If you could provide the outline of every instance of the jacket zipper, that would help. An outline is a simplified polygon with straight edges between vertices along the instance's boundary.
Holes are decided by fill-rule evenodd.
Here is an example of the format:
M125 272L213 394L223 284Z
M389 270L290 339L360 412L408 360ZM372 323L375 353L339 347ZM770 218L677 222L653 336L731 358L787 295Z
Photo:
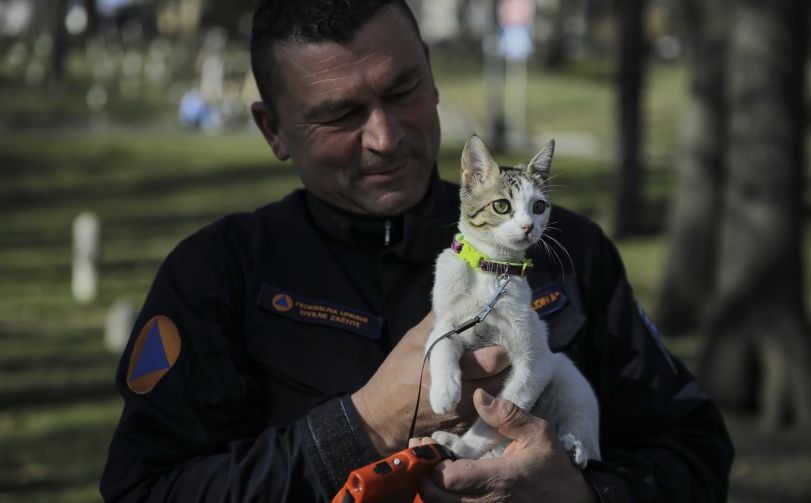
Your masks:
M391 234L391 222L388 218L384 224L384 246L389 246L390 242Z

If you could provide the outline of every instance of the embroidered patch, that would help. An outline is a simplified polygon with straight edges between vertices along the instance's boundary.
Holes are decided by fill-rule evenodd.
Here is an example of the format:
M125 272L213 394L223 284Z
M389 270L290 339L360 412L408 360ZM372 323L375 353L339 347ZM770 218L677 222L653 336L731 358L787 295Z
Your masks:
M127 385L134 393L145 394L151 391L160 380L172 367L176 362L179 356L181 348L181 340L176 326L172 320L164 316L155 316L144 325L137 338L131 354L127 377Z
M663 342L659 333L658 329L637 300L635 301L637 308L639 314L648 331L653 338L658 348L664 357L670 368L675 375L678 371L669 352Z
M373 339L379 339L383 324L382 318L360 310L317 300L311 300L290 292L285 292L275 287L268 285L263 285L256 303L271 312L297 321L340 329Z
M537 312L540 317L545 317L561 309L567 303L568 299L560 287L553 282L533 291L532 295L531 308Z

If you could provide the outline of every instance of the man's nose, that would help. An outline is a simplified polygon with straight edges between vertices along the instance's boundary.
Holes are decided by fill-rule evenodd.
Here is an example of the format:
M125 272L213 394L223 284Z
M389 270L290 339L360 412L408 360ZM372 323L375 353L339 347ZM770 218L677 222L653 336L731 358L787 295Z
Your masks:
M362 141L365 149L381 154L390 154L396 152L398 146L404 135L404 131L401 126L399 121L395 115L382 109L375 109L370 114L364 129Z

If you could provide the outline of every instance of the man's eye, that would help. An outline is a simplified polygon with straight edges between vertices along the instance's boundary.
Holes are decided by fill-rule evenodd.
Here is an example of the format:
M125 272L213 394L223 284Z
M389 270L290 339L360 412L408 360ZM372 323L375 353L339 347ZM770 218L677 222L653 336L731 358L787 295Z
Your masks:
M404 98L409 96L419 87L419 83L408 88L396 91L389 94L389 98L395 100Z
M500 199L502 200L497 200L492 202L492 206L494 211L499 214L505 214L509 212L511 208L509 201L504 199Z
M319 122L324 125L338 125L336 126L344 125L350 123L358 117L361 110L353 108L336 114L330 117L326 117Z
M542 200L538 200L533 203L532 210L534 214L541 214L545 212L548 207L548 203L547 202Z

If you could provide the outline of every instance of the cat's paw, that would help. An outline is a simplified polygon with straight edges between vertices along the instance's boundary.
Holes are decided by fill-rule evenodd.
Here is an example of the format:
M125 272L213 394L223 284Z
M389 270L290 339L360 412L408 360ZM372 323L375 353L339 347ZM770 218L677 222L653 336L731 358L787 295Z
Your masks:
M449 413L454 410L461 398L461 371L452 375L447 379L438 379L433 382L430 389L430 403L433 410L436 414L443 415Z
M458 458L469 459L477 459L488 452L486 448L475 446L467 442L460 436L449 432L441 431L437 431L432 434L432 438L438 443L442 444L453 452Z
M431 438L440 444L446 447L458 455L456 452L455 447L460 444L461 438L459 435L450 432L442 431L435 431L431 436Z
M572 434L565 434L560 439L562 443L575 465L582 469L586 468L588 460L585 450L581 442Z

